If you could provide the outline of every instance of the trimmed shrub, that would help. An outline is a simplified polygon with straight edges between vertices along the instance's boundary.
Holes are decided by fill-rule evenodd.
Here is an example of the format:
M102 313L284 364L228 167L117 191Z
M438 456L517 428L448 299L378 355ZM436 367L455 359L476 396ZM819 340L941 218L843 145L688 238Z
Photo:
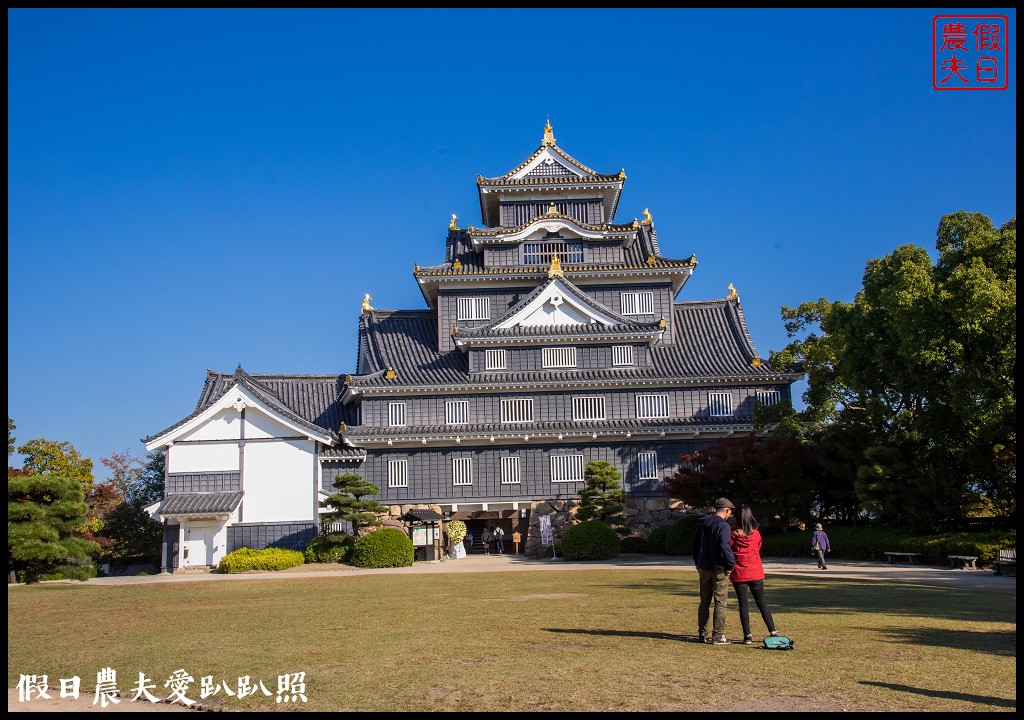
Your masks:
M595 520L590 520L578 523L565 531L561 543L565 559L570 560L602 560L614 558L621 552L621 541L618 534L610 526L603 522Z
M687 515L666 527L668 528L665 538L665 552L672 555L690 555L692 551L692 542L700 517L696 515Z
M304 559L306 563L343 563L349 559L355 542L354 538L344 533L332 533L324 535L318 535L307 547L304 552Z
M355 541L352 553L352 563L358 567L369 568L403 567L412 565L414 558L414 548L411 539L403 532L394 528L384 528L372 532Z
M648 538L649 550L651 553L664 554L666 551L666 538L670 528L667 524L656 528L652 531Z
M650 550L650 545L647 538L636 536L632 536L621 539L621 553L648 553Z
M241 548L224 556L218 566L218 571L222 573L236 573L259 570L274 571L290 568L304 563L303 553L296 551L277 548L269 548L262 550L255 550L247 548Z
M98 573L97 568L91 564L76 564L68 563L59 565L54 568L53 572L45 573L39 577L43 580L74 580L83 581L97 577Z

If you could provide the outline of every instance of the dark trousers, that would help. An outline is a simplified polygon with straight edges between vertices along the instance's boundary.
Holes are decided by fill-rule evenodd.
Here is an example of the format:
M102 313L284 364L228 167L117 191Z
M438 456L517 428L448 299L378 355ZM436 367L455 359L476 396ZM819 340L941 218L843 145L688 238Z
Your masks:
M749 613L749 606L747 592L748 588L769 632L773 632L776 630L771 612L764 597L763 580L743 582L733 582L733 587L736 594L744 636L752 635L750 626Z
M726 606L728 586L728 578L726 574L698 568L700 599L698 610L698 629L700 633L706 634L712 603L714 604L713 619L713 632L715 636L724 634L726 622Z
M496 548L498 553L503 553L504 547L503 535L496 535L495 538Z

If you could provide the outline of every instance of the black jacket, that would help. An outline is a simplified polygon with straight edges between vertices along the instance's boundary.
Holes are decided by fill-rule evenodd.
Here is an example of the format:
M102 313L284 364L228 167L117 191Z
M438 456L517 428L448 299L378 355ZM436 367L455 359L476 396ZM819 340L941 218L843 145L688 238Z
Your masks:
M699 522L692 541L692 551L695 567L719 573L726 572L734 567L736 562L734 554L731 548L731 528L728 522L716 514L711 514L702 518Z

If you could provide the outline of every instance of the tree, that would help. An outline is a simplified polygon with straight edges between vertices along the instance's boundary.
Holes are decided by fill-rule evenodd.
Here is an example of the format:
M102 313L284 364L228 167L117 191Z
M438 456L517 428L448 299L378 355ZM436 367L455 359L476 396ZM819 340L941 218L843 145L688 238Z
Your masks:
M164 490L166 459L166 453L162 450L157 450L148 453L138 476L129 484L126 494L126 502L135 507L144 508L162 500L164 496Z
M18 448L18 453L24 455L23 469L33 474L50 475L76 480L81 484L83 496L90 491L93 481L93 461L84 457L68 442L52 441L40 438L29 441Z
M380 493L379 487L367 481L360 475L353 473L347 473L337 477L333 484L336 491L321 503L324 508L333 508L332 512L326 514L325 519L347 521L352 525L352 537L359 537L359 528L380 525L379 514L387 512L387 508L379 502L371 500L360 500L364 496Z
M142 557L159 564L163 530L162 524L154 520L141 508L128 503L120 503L103 516L103 535L107 542L106 550L113 559L133 559Z
M579 492L581 501L576 513L576 519L580 521L597 520L606 524L623 536L628 534L624 512L625 493L620 483L621 475L615 467L606 461L590 461L585 468L585 487Z
M127 500L131 486L138 482L143 470L143 460L132 455L130 450L126 449L122 452L113 452L109 458L101 458L100 462L112 472L109 481L123 500Z
M857 467L856 497L878 518L909 520L920 530L963 517L980 493L1006 514L1015 514L1015 309L1015 217L997 230L984 214L960 212L942 217L936 235L937 262L921 247L904 244L885 257L867 262L862 288L851 303L817 301L782 310L789 336L799 338L770 358L773 364L799 363L808 372L807 408L802 418L820 426L836 424L853 430L863 444Z
M9 444L9 455L14 454L16 445L16 441L13 432L16 428L14 421L9 417L8 422L8 428L9 432L8 436Z
M99 549L97 544L74 535L74 530L83 522L87 509L83 497L80 479L38 474L8 479L8 529L10 570L25 571L26 583L39 583L40 576L69 560L80 560Z

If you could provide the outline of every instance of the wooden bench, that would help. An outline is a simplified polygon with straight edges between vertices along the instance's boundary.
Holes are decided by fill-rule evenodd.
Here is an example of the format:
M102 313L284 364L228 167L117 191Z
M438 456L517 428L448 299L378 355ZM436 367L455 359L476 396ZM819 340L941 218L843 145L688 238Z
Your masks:
M1015 576L1016 553L1015 548L1011 550L998 550L996 556L993 561L993 571L995 575L1000 575Z
M898 559L905 559L910 563L920 562L920 559L923 553L905 552L900 552L888 551L884 553L891 564L895 564Z
M971 556L949 555L948 557L953 567L960 569L977 569L976 561L978 560L978 556Z

